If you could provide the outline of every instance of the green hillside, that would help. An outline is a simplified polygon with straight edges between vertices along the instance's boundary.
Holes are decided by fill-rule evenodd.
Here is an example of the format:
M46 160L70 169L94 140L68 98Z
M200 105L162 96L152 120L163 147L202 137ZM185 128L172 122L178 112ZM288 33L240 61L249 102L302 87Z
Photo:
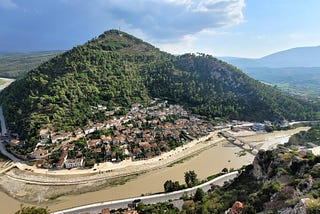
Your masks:
M279 68L257 67L249 67L247 68L243 68L243 71L251 77L252 77L263 82L269 83L277 86L277 87L286 91L316 99L320 100L320 67L295 67Z
M179 103L194 113L206 116L209 119L219 118L249 120L254 121L282 119L315 119L319 110L319 106L286 95L276 89L252 79L234 67L207 55L198 55L188 54L177 57L164 52L128 34L115 30L111 30L88 42L56 57L29 72L25 77L15 82L1 92L0 99L9 128L14 132L18 132L22 139L28 139L27 146L34 146L37 141L40 127L47 127L53 130L73 130L79 127L83 127L90 122L96 122L104 119L104 114L95 114L92 110L92 106L103 105L109 110L119 106L127 108L133 103L139 102L145 105L150 98L159 98L168 100L172 103Z
M49 52L45 52L23 53L18 53L4 54L0 55L0 77L13 78L17 78L22 77L29 71L37 67L41 64L49 60L55 56L63 52L61 51L47 51Z

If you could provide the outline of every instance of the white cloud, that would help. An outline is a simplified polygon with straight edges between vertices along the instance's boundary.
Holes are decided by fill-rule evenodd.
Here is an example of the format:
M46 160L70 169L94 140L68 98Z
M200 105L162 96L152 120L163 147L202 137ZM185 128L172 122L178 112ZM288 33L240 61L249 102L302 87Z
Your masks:
M11 0L0 0L0 8L7 9L13 9L18 7L17 4L16 4Z
M108 17L108 22L112 23L122 21L123 25L118 27L126 27L130 26L133 29L139 29L151 39L162 40L166 40L179 39L186 35L195 34L205 29L212 28L218 28L238 24L244 21L242 10L245 5L244 0L157 0L91 0L90 2L83 0L60 0L63 2L76 6L80 5L86 8L88 13L97 14L101 17L105 16Z
M194 42L197 41L197 37L193 35L185 35L178 39L173 42L163 43L157 44L157 45L161 50L174 54L181 54L191 52L195 52L195 49L193 45Z

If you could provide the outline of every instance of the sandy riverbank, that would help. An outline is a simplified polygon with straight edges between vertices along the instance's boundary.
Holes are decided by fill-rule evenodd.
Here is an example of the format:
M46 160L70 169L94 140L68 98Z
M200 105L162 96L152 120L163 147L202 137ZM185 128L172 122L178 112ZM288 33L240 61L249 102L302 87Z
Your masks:
M192 141L182 146L168 152L147 160L139 161L125 160L118 163L114 163L108 162L97 164L91 169L73 169L69 170L65 169L61 170L50 170L38 168L34 166L29 166L25 164L20 163L16 163L16 165L20 170L24 170L33 171L33 173L45 175L47 177L51 175L59 176L63 176L68 175L68 180L70 177L70 175L91 175L93 176L98 174L100 175L95 177L113 177L120 174L127 174L134 173L148 169L148 170L160 168L169 164L173 163L209 147L210 147L221 141L225 139L218 137L218 133L222 130L212 132L208 135Z
M253 146L255 146L259 149L268 150L275 148L276 148L276 146L281 144L282 145L287 142L292 135L301 131L306 131L310 129L310 127L300 127L298 128L289 130L279 131L275 131L271 133L262 133L258 134L253 132L251 135L248 131L245 133L239 133L238 136L241 140Z
M16 80L14 79L4 78L0 78L1 80L5 81L5 83L1 85L0 86L0 91L7 87L8 86L13 82Z

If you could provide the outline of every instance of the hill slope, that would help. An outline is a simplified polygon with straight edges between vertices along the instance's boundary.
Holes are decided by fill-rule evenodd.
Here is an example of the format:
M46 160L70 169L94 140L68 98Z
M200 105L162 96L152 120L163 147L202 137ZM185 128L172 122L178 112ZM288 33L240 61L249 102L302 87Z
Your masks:
M23 53L18 53L4 54L0 55L0 77L13 78L18 78L24 76L28 71L33 69L37 67L41 64L49 60L55 56L63 52L61 51L49 51L45 52Z
M9 128L14 132L18 132L22 139L28 139L27 144L31 147L36 144L41 126L57 131L62 130L74 130L91 122L97 122L105 119L103 113L97 114L91 110L93 106L102 105L110 109L119 106L127 108L133 103L137 102L146 104L150 98L155 97L168 100L173 103L179 103L194 113L200 114L212 119L219 116L228 119L254 120L295 119L310 119L315 117L319 107L314 105L283 94L277 90L252 79L234 67L207 55L196 55L188 54L176 57L161 51L149 44L128 34L115 30L111 30L88 42L56 57L28 73L26 77L13 83L0 93L0 99Z

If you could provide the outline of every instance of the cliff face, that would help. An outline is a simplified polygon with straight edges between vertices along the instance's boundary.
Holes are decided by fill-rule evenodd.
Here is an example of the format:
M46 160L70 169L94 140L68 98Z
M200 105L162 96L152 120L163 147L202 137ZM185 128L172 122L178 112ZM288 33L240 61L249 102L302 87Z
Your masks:
M263 210L276 210L281 213L315 213L311 210L320 209L319 199L320 193L320 157L308 153L289 150L289 149L283 147L270 151L259 151L253 163L253 166L250 171L256 180L261 186L260 190L254 194L260 197L260 199L255 199L263 204Z

